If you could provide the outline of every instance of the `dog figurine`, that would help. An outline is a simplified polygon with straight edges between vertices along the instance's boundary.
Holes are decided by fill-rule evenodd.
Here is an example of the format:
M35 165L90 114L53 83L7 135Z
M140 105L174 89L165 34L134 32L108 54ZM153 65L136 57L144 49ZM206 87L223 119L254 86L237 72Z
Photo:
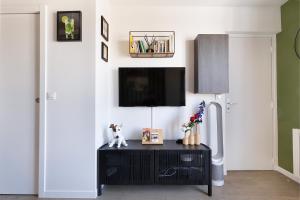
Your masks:
M124 137L121 133L121 131L122 125L112 124L108 127L112 129L113 133L113 139L110 141L109 146L109 147L113 147L116 143L117 144L117 148L120 148L121 146L121 144L126 147L127 146L128 146Z

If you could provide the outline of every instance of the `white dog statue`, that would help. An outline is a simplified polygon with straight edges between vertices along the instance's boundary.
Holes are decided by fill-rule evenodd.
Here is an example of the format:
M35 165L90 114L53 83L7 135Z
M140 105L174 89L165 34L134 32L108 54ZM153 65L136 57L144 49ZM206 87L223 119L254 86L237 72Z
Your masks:
M113 134L113 139L110 141L109 146L109 147L113 147L116 143L117 144L117 148L120 148L122 143L122 145L126 146L124 147L128 146L124 137L121 133L121 131L122 125L112 124L108 127L111 128L112 128Z

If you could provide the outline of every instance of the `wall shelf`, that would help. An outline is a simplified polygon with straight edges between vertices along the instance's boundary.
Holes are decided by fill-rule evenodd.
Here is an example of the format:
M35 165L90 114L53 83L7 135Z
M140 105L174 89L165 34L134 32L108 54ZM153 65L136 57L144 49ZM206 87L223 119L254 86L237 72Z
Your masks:
M174 56L174 53L130 53L130 56L133 58L169 58Z
M175 50L175 32L173 31L130 31L129 34L129 53L132 58L169 58L174 56Z

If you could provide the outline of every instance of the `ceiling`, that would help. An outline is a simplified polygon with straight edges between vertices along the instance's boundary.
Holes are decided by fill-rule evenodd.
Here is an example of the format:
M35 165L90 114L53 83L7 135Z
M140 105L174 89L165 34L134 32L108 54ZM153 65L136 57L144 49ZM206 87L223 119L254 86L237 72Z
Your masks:
M137 5L137 6L141 5L148 6L179 6L279 6L283 4L289 0L110 0L110 2L114 5L132 6Z

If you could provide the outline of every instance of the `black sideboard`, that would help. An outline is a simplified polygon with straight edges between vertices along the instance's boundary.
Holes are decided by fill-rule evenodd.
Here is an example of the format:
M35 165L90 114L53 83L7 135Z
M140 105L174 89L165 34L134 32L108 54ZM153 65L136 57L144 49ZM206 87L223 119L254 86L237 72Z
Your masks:
M142 145L140 140L127 140L128 146L119 148L109 148L107 144L98 149L98 195L102 194L103 185L144 185L148 184L167 185L208 185L208 195L212 196L212 185L211 162L211 152L210 148L202 144L198 146L185 146L181 144L176 144L175 140L164 140L164 145Z

